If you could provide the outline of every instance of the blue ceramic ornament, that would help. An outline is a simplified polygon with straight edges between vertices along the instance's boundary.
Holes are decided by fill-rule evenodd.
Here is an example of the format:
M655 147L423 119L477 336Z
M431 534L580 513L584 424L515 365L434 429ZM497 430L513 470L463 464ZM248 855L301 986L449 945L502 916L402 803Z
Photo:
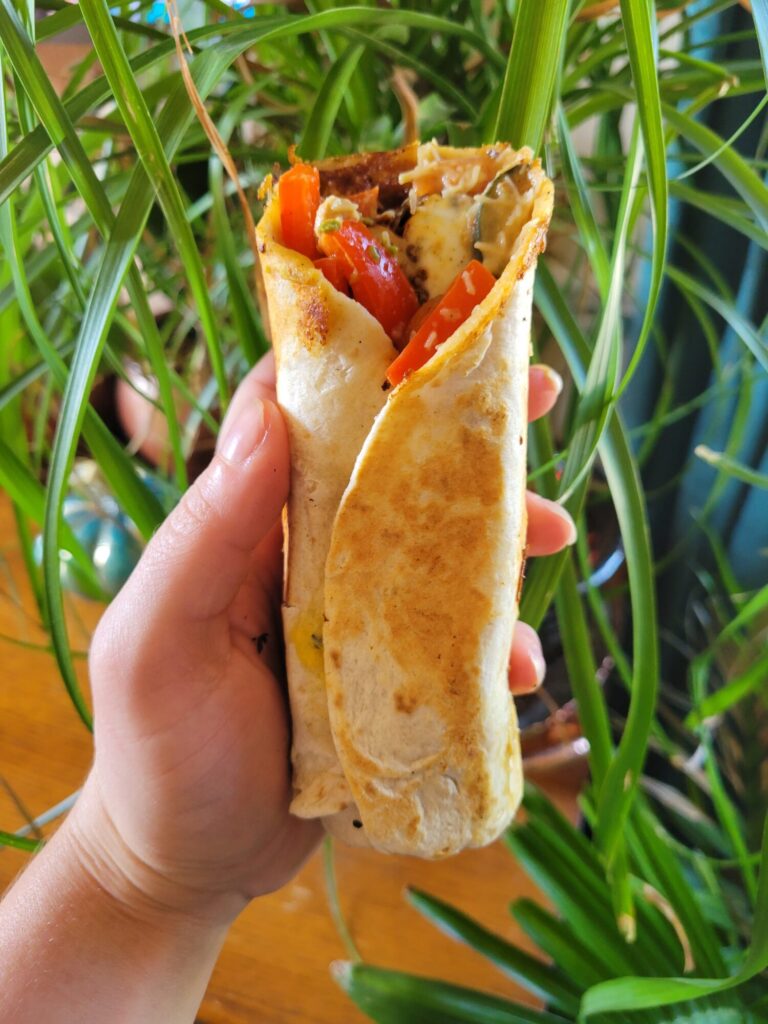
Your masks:
M109 491L96 463L91 460L81 459L76 462L70 477L70 491L63 503L63 518L92 561L95 577L104 594L113 598L123 585L138 561L143 549L143 543L134 523L121 509L114 497ZM63 550L60 557L62 586L83 596L98 597L91 581L69 552ZM170 503L167 486L149 475L142 473L144 482L162 502L167 511ZM42 536L35 539L34 552L36 563L42 562Z

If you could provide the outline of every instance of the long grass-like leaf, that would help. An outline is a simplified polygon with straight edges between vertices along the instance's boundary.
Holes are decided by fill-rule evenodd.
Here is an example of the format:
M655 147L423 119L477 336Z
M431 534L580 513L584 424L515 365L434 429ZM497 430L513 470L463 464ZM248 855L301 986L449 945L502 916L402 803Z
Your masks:
M667 275L676 285L691 293L709 306L725 320L733 329L736 335L746 346L763 368L768 372L768 346L753 326L733 303L726 301L704 285L698 279L674 266L667 266Z
M658 687L658 641L653 563L643 492L636 465L620 417L614 414L600 443L600 450L626 551L632 609L633 651L632 699L627 725L616 756L612 761L602 790L600 828L604 830L603 847L609 855L619 848L622 826L629 809L640 772L653 719ZM545 264L539 266L536 285L537 304L560 346L578 387L584 387L588 347ZM558 555L546 561L555 563ZM612 787L604 797L609 781Z
M626 977L600 983L584 994L580 1013L585 1019L598 1013L662 1007L728 991L747 982L768 969L768 819L766 819L763 838L757 910L753 928L752 944L739 970L728 978L648 978Z
M566 32L569 0L520 0L517 7L513 39L498 108L493 138L486 141L507 140L517 146L528 145L536 152L540 149L549 120L555 86L559 72Z
M709 718L722 714L737 704L749 694L764 690L768 676L768 653L755 661L725 685L702 700L688 716L685 723L689 728L697 726Z
M364 45L354 43L348 46L330 69L316 98L314 106L307 119L306 126L297 151L305 158L311 160L322 159L326 154L333 126L351 78L365 50Z
M5 442L0 438L0 486L11 498L29 519L39 526L43 526L45 502L45 489ZM95 597L102 594L94 573L93 562L73 533L69 525L64 522L61 533L61 546L72 555L75 561L92 585Z
M566 1024L567 1019L561 1016L520 1006L506 1000L436 980L418 977L367 965L338 962L331 966L334 978L355 1003L378 1024Z
M172 173L162 144L140 88L133 75L107 6L102 0L83 0L80 6L99 58L129 132L149 177L153 181L173 238L183 261L189 285L197 303L202 329L207 339L209 356L223 407L227 404L228 390L219 338L219 331L202 262L178 187Z
M559 498L566 501L589 471L611 412L611 404L618 381L621 340L621 302L624 286L624 272L627 242L632 221L636 187L642 163L642 148L639 131L636 126L628 155L610 269L610 282L596 341L591 357L586 379L577 408L574 434L570 441L568 457L564 465Z
M446 934L463 942L488 959L503 972L517 981L534 994L545 1000L553 1009L568 1014L574 1014L578 1008L580 990L558 969L541 962L518 949L450 905L423 892L411 889L408 893L409 900L415 907Z
M723 452L717 452L704 445L698 445L694 451L695 456L725 475L742 481L756 487L763 489L768 489L768 475L757 471L732 458Z
M43 564L52 635L58 663L75 705L86 724L90 725L90 715L77 688L67 638L57 560L60 513L77 438L87 409L87 399L112 313L116 305L121 283L131 261L140 233L149 211L152 196L147 187L145 172L137 168L115 225L80 331L80 336L66 385L54 443L47 491ZM176 95L163 112L162 124L171 149L177 145L193 115L181 82L177 82ZM201 73L207 76L205 92L213 86L227 61L216 50L200 56Z
M37 852L43 845L41 841L15 835L6 831L0 830L0 846L5 846L31 853Z
M655 43L655 12L648 0L621 0L621 10L628 54L637 96L637 115L642 131L653 231L650 281L641 329L618 392L622 393L632 377L645 349L653 321L663 280L668 228L668 193L666 163L666 150L662 120L657 55Z
M753 211L763 229L768 231L768 188L748 163L734 148L722 148L723 140L709 128L668 104L663 104L664 120L669 124L705 156L712 157L712 161L720 170Z

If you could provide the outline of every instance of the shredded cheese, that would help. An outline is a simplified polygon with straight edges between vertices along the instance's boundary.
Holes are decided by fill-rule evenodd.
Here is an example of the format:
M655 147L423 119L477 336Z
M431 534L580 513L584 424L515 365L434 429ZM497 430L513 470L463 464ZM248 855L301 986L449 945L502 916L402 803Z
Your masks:
M439 310L439 315L448 322L454 323L461 319L461 314L458 309L448 307L444 307Z
M330 230L325 226L330 222L348 220L361 221L361 215L356 203L345 197L331 195L321 202L316 214L314 226L315 234L319 235L325 230Z
M418 147L416 166L400 174L399 179L400 184L410 184L409 201L413 214L416 201L423 196L438 193L445 195L454 193L475 194L482 191L490 181L503 171L529 157L530 150L516 151L505 145L466 150L439 145L433 140Z

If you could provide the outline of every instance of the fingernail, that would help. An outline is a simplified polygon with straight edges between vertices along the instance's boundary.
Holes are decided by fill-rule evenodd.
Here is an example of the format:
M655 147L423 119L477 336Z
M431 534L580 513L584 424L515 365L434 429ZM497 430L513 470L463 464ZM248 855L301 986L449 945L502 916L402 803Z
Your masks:
M236 411L236 415L231 419L227 417L223 425L218 444L219 455L232 464L243 464L253 454L263 441L266 433L266 424L264 403L255 398L250 404Z
M564 384L561 375L547 364L536 364L533 368L543 376L547 381L550 388L558 395L562 392Z
M568 534L566 540L566 546L571 546L576 542L578 534L576 525L569 512L563 506L557 506L558 513L568 527Z
M531 658L536 674L537 684L537 688L543 683L546 673L546 663L544 659L543 654L540 649L531 649Z

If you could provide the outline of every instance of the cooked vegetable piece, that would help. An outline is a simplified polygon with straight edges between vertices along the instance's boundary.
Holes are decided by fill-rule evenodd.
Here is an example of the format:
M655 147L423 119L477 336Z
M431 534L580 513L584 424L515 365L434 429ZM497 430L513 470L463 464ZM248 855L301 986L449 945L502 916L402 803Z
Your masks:
M423 321L400 354L390 367L387 376L390 383L397 386L407 374L418 369L428 361L438 347L446 341L467 319L475 307L489 294L496 280L487 268L474 259L457 276L448 290L429 315Z
M452 193L448 195L431 195L422 200L415 211L406 222L403 233L406 260L405 269L409 276L428 297L433 298L445 293L457 275L475 255L473 248L471 209L477 200L465 195Z
M347 198L356 204L362 217L374 218L378 211L379 188L376 186L370 189L350 195Z
M523 225L531 216L533 192L526 168L522 164L500 173L489 185L479 201L474 233L474 248L490 271L495 274L500 274L509 259L511 251Z
M403 338L406 327L418 308L417 295L396 260L361 222L343 221L337 230L327 231L320 235L318 243L324 255L339 257L349 268L348 278L354 298L375 317L392 340L396 343Z
M320 202L320 175L316 167L298 163L279 177L279 194L282 241L285 246L311 259L318 256L314 228L315 218Z
M336 289L344 294L349 295L349 287L347 277L347 267L338 257L323 257L314 261L315 267L321 271L326 278Z

